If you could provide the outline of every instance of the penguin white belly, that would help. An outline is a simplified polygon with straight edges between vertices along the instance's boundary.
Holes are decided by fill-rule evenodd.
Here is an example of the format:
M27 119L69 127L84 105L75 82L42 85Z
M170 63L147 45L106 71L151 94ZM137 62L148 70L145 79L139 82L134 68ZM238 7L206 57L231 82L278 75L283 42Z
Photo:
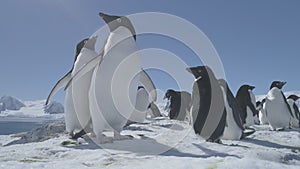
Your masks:
M269 124L266 116L265 110L264 106L265 104L264 102L263 107L259 112L259 118L260 124Z
M290 113L285 102L280 90L277 88L272 88L268 93L266 98L265 109L269 123L270 126L272 130L275 130L289 127L290 119Z
M79 79L74 82L72 82L72 87L73 101L75 109L75 110L78 120L83 128L85 128L88 124L90 120L89 100L88 95L89 90L93 71L90 71L83 76ZM74 65L74 68L72 72L72 76L73 76L79 71L82 66L92 59L98 55L95 51L85 48L83 48L76 61Z
M116 30L116 33L111 33L107 41L108 45L105 46L105 52L103 60L100 65L95 68L92 79L91 87L89 93L89 97L91 101L90 107L93 124L93 129L97 137L100 137L104 129L111 129L120 132L135 108L136 98L139 79L138 72L141 70L140 65L140 58L138 54L131 55L138 50L135 41L132 37L126 39L114 46L118 40L131 33L125 28L121 27Z
M222 138L228 140L239 140L241 138L243 130L242 132L242 130L237 124L234 118L233 111L231 107L229 106L226 95L222 86L222 90L224 97L224 102L227 113L226 119L226 123L225 127Z
M129 120L134 122L138 122L140 123L144 122L145 118L146 118L146 114L147 108L149 104L149 96L146 90L144 89L139 89L137 93L135 109L131 115Z
M247 106L246 111L247 111L246 120L245 127L248 127L255 124L254 122L254 118L252 110Z
M73 99L71 86L68 86L70 87L66 89L65 102L64 111L65 113L65 117L66 131L72 133L77 130L81 130L82 128L78 120L75 110L73 102Z
M295 113L294 106L293 108L294 102L292 99L288 99L287 101L291 109L293 116L292 118L291 116L291 122L290 123L292 127L298 128L299 126L299 119L295 118L297 117Z

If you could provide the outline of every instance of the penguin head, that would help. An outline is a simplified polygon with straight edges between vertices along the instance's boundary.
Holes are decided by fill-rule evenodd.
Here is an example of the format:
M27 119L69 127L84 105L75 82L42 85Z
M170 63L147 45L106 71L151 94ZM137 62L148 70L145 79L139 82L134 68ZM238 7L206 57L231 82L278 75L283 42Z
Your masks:
M95 50L95 46L98 36L94 36L90 38L89 38L84 45L84 47L91 50Z
M172 90L173 89L168 89L166 93L165 94L164 98L162 99L169 99L173 96L176 95L176 91Z
M88 40L90 38L86 38L82 40L78 43L77 42L76 48L76 52L75 59L76 61L77 57L80 53L82 49Z
M245 84L241 86L239 90L252 91L255 87L256 86L247 85L249 84Z
M291 99L295 101L297 101L300 97L296 95L293 94L287 97L289 98L286 99Z
M261 101L257 101L256 103L256 107L257 107L261 106L262 102Z
M282 87L288 82L277 81L273 81L270 88L271 89L275 87L279 88L277 89L282 89Z
M136 33L134 28L131 22L127 17L123 16L114 16L105 14L101 12L100 11L99 15L105 22L108 26L111 32L112 32L118 28L122 26L127 28L128 29L129 29L133 36L136 41Z
M210 67L206 66L198 66L196 67L192 67L186 68L187 71L193 74L197 81L199 80L203 81L201 80L210 80L211 78L215 78L214 74Z

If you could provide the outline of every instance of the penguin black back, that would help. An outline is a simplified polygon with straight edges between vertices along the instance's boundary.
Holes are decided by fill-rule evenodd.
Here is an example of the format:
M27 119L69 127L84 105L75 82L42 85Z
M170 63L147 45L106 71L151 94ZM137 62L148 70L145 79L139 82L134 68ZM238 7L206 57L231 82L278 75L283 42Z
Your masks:
M193 87L191 104L192 108L191 110L193 126L195 133L199 135L208 141L218 142L224 131L225 126L226 122L226 110L224 107L224 99L222 91L220 86L217 80L214 75L213 71L207 66L198 66L196 67L187 68L187 71L193 74L196 80L195 81Z
M242 124L241 115L240 117L241 113L241 110L239 105L237 101L229 87L227 83L224 79L218 79L219 83L224 89L226 93L226 98L223 99L227 99L229 107L231 108L233 112L233 116L235 121L239 128L243 130L244 129ZM227 113L229 113L228 111Z

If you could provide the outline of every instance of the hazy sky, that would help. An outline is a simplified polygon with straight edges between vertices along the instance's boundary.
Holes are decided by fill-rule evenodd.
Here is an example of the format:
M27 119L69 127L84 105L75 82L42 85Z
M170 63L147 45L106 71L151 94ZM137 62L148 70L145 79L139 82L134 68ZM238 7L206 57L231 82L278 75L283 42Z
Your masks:
M218 52L224 66L227 79L234 94L240 85L246 83L256 86L255 94L265 94L273 80L283 80L288 82L283 90L300 90L298 67L300 59L300 0L284 0L253 0L249 1L239 0L212 0L206 1L192 0L188 1L160 0L150 0L146 1L136 0L28 0L2 0L0 8L0 47L1 51L0 56L0 95L12 95L24 100L45 99L53 86L72 67L76 43L82 39L88 37L105 24L97 15L101 11L109 14L120 15L127 15L139 12L160 12L169 13L183 18L194 24L208 36ZM142 36L137 39L138 45L142 48L158 48L170 51L181 57L189 65L197 65L202 64L194 60L193 53L182 44L173 39L157 36ZM157 86L162 90L175 87L172 80L154 72L149 72ZM61 90L56 97L59 101L65 94Z

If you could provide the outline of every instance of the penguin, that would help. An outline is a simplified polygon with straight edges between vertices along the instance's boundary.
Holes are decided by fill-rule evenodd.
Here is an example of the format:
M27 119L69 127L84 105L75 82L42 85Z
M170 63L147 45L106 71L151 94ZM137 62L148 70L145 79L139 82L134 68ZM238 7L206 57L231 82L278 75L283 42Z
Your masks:
M76 47L76 52L74 62L72 68L64 77L59 80L53 88L48 96L45 104L47 105L49 102L51 98L58 90L67 85L71 78L74 73L74 71L78 68L80 60L82 62L86 62L90 54L94 55L94 48L97 38L97 36L96 36L89 39L89 38L84 39L77 44ZM75 110L74 100L74 89L75 88L71 87L69 88L65 88L66 93L65 98L65 104L64 109L65 115L66 131L70 134L71 138L75 139L79 137L84 134L86 129L87 131L91 122L89 118L87 123L83 125L80 124L80 120L78 119L77 114ZM89 51L93 49L93 52ZM85 112L89 114L89 111ZM80 63L82 65L85 63ZM80 131L77 133L75 132ZM76 90L75 93L77 92Z
M89 98L91 101L90 107L93 124L93 130L96 136L96 140L99 144L113 141L101 133L106 129L114 131L114 140L130 139L131 137L120 134L127 121L135 107L139 77L140 76L136 73L141 71L140 62L140 56L137 54L138 48L136 44L136 35L135 30L130 20L124 16L113 16L102 13L99 13L100 17L105 21L109 28L110 32L106 44L104 44L104 50L103 59L100 65L97 65L94 71L92 79L91 86L89 93Z
M260 125L258 124L260 124L259 119L259 111L255 111L253 112L253 116L254 124ZM255 108L256 108L256 98L253 92L253 88L252 90L249 90L249 94L250 94L251 101Z
M250 126L255 124L254 119L255 116L258 116L258 112L256 109L256 102L254 102L254 96L252 92L252 91L255 87L254 86L246 85L242 85L239 89L236 95L236 100L237 100L240 107L241 113L241 117L244 128L248 128Z
M266 116L269 122L270 129L273 130L283 130L290 127L290 123L292 115L292 112L288 103L282 91L281 92L282 87L287 83L285 82L277 81L273 81L267 94L266 98L266 102L264 106L265 112L266 112Z
M220 86L217 79L216 79L214 74L210 67L206 66L199 66L195 67L191 67L186 69L186 70L194 75L195 79L193 86L192 92L191 107L191 120L195 133L198 134L207 141L221 143L220 139L223 134L226 122L226 110L224 107L224 97Z
M300 123L299 118L300 114L299 109L295 102L300 98L299 96L294 95L290 95L289 97L288 95L287 101L293 114L293 118L291 120L291 127L298 128L299 128Z
M77 118L80 124L80 126L83 126L82 129L91 127L91 119L89 107L89 96L88 94L90 86L93 71L89 71L91 72L88 72L78 80L77 81L72 83L67 90L71 90L73 102L74 107ZM93 36L86 42L81 50L74 63L74 67L72 71L71 76L74 76L81 68L83 66L98 55L98 54L95 50L95 45L97 41L98 36Z
M227 113L226 120L226 124L222 138L222 139L231 140L239 140L249 135L254 133L254 131L253 131L250 133L243 133L244 129L242 123L242 121L240 115L241 110L236 100L227 83L224 79L219 79L218 81L221 87L223 93L224 101L225 108Z
M265 110L264 107L265 102L265 98L261 101L259 101L256 103L257 109L259 112L259 124L264 125L269 124L267 119L266 116Z
M148 109L150 103L149 102L149 95L144 86L138 86L136 100L135 109L128 120L126 126L135 123L143 123L146 118L147 109Z
M188 113L186 113L190 110L191 94L185 91L179 92L181 91L176 91L172 89L168 89L163 99L168 99L170 103L168 107L167 105L169 111L169 115L170 119L174 119L178 120L183 121L186 119Z

